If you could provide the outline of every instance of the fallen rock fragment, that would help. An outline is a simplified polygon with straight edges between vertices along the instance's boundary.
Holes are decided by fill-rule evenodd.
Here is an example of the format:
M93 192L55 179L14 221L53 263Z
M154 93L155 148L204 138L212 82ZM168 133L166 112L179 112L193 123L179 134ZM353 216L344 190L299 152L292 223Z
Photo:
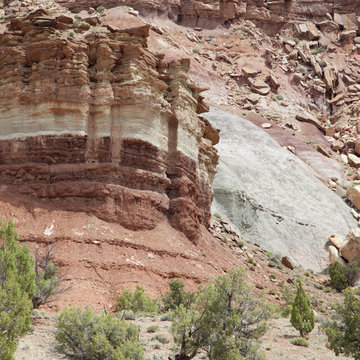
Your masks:
M287 256L282 257L282 261L281 259L283 265L292 270L294 269L294 265L293 264Z
M335 86L336 82L336 72L334 68L329 66L328 66L323 69L324 79L327 90L333 90Z
M259 99L260 101L260 96L256 94L250 93L252 94L247 95L246 98L249 101L254 104L258 103Z
M360 139L356 139L355 142L355 153L358 155L360 155Z
M252 90L257 93L264 96L268 94L270 91L271 90L269 85L268 85L263 81L259 79L258 79L256 80L255 80L251 87Z
M276 89L278 89L280 86L280 84L278 80L274 75L271 74L267 76L265 82L269 84L271 88Z
M271 128L272 124L270 123L263 123L261 126L262 128L267 129Z
M339 249L343 246L345 241L344 240L340 235L336 234L333 234L328 237L330 238L328 238L332 245Z
M357 186L351 187L347 192L347 197L356 208L358 210L360 210L360 187L358 184Z
M355 39L357 34L355 30L347 30L349 31L345 31L341 33L340 33L339 37L341 42L344 44L352 44L354 40Z
M360 159L357 155L353 154L348 154L348 162L352 167L359 168L360 166Z
M259 72L258 70L248 67L246 67L246 66L242 68L242 73L245 78L250 78L248 77L254 78Z
M331 157L331 153L322 145L318 144L320 145L317 145L317 151L325 156L329 158Z
M329 253L329 258L330 262L332 265L336 262L340 263L341 265L345 265L345 262L340 255L338 249L334 246L330 245L328 249Z
M355 261L359 263L360 265L360 229L356 228L352 228L346 237L346 242L340 249L340 255L350 262Z
M343 142L340 140L335 140L331 145L332 150L335 151L341 151L344 147L345 146Z

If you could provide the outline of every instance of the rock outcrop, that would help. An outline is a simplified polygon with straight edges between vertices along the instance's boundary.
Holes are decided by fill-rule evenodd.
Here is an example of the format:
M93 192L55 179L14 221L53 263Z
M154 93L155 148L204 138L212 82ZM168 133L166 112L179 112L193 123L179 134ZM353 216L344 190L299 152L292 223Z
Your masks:
M72 18L62 15L55 18L41 9L22 19L13 19L7 32L0 36L0 191L18 193L26 197L51 201L52 207L60 210L83 211L94 214L99 218L109 222L115 222L129 229L151 229L167 216L173 226L181 231L194 242L198 240L200 224L209 225L212 196L211 186L218 157L213 145L218 137L211 135L218 133L206 122L196 115L206 110L200 94L201 90L186 78L190 60L180 60L168 63L162 62L162 56L151 53L147 48L148 26L104 33L90 32L83 37L81 27L74 25Z
M360 15L360 5L356 1L344 0L334 0L330 1L316 0L278 0L274 1L254 0L202 0L198 1L192 0L124 0L120 1L116 0L58 0L59 3L67 7L73 11L78 11L101 5L108 7L112 7L122 5L130 5L144 15L152 14L157 15L165 14L175 21L187 26L197 27L205 27L210 28L238 18L242 18L258 22L264 24L275 24L282 25L286 23L290 20L301 20L309 18L323 21L327 14L331 14L335 15L335 20L340 26L348 28L357 23L356 16ZM346 14L343 18L342 14Z
M209 113L203 115L211 124L221 129L221 137L218 147L220 161L214 183L214 197L213 210L231 222L244 239L260 245L267 250L286 256L295 264L318 271L324 270L329 264L326 244L330 233L348 234L349 229L357 225L346 204L320 181L309 167L289 151L284 149L260 128L241 118L216 109L212 109Z

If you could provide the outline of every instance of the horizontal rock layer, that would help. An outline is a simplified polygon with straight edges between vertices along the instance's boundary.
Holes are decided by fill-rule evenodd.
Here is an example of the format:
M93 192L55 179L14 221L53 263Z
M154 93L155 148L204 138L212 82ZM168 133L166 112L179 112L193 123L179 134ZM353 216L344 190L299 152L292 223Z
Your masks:
M0 36L0 162L0 184L9 190L33 197L50 199L55 208L76 211L88 211L107 221L117 222L130 229L151 229L165 216L192 240L196 241L200 224L208 225L212 197L211 186L218 157L211 140L214 129L196 115L206 109L199 94L201 90L187 79L189 60L166 63L147 49L148 26L105 34L93 34L66 38L58 31L60 19L42 20L46 14L38 10L23 20L13 19L9 31Z
M140 11L143 15L154 14L166 14L172 19L184 25L206 27L213 27L217 25L236 18L242 17L249 20L254 20L264 23L280 24L298 19L311 18L323 18L327 13L354 14L360 15L360 4L352 0L334 0L330 1L318 0L274 0L272 1L260 0L155 0L151 1L147 0L107 0L103 1L95 0L58 0L59 3L74 11L78 11L101 5L108 7L112 7L122 5L129 5Z

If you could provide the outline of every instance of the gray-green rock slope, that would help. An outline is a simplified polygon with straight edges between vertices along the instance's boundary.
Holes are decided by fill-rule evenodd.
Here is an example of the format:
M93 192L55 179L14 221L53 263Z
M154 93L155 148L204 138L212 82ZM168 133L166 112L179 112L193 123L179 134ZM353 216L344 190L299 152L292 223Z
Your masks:
M334 232L345 236L349 229L356 226L356 222L350 213L350 208L318 179L311 168L290 152L284 149L264 131L246 120L217 109L213 108L204 116L216 128L221 129L220 142L217 146L220 157L220 161L214 183L214 193L213 212L217 212L232 223L245 240L255 243L272 252L288 256L297 264L315 271L322 271L329 265L327 247L327 237Z

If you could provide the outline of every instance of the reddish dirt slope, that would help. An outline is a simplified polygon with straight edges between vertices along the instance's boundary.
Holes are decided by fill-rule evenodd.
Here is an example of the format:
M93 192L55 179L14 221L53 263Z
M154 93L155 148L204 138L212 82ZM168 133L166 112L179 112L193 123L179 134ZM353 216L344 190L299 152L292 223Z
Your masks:
M152 230L140 231L130 231L114 223L107 223L87 213L53 210L50 203L28 203L12 196L0 200L1 213L5 220L13 218L21 242L26 242L34 254L36 247L42 252L51 241L55 243L55 261L66 275L65 286L72 287L53 304L52 310L57 311L67 306L91 304L96 310L113 308L117 294L124 288L134 289L137 284L142 284L148 291L151 296L155 296L167 289L168 282L174 278L182 278L189 288L195 289L198 283L205 281L213 274L222 273L224 269L240 263L233 254L203 228L201 240L197 246L193 245L181 232L174 230L166 220Z

